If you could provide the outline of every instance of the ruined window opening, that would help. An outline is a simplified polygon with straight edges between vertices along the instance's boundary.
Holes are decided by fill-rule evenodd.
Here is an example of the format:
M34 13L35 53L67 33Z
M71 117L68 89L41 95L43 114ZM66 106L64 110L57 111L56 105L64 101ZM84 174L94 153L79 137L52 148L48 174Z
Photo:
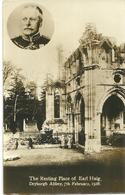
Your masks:
M55 93L54 94L54 118L60 118L60 95Z

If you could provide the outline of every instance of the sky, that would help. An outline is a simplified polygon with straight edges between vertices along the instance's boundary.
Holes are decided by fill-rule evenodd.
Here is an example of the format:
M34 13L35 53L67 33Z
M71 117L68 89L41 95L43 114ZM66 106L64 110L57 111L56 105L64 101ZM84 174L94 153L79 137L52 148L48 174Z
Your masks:
M101 33L105 36L110 36L115 38L118 44L125 43L125 0L38 0L4 0L3 11L3 33L4 37L3 42L3 59L11 61L17 67L22 69L22 73L25 75L28 80L34 80L40 86L46 78L46 74L51 73L55 79L58 75L58 67L57 48L61 45L63 49L64 62L70 54L79 46L79 40L83 33L85 28L86 23L95 23L98 33ZM14 45L10 39L8 31L7 26L8 19L15 9L20 6L28 2L32 2L38 4L42 6L49 12L54 25L54 31L50 42L45 46L37 50L33 50L33 51L21 49Z

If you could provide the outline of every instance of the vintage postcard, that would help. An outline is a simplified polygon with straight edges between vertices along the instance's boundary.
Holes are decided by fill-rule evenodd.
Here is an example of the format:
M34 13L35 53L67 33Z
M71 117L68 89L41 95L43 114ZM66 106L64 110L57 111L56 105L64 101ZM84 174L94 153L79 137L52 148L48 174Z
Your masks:
M4 172L3 181L5 194L66 194L105 193L125 193L125 0L24 0L4 0L3 5L3 113L4 116L3 123L4 128L3 133L3 166Z

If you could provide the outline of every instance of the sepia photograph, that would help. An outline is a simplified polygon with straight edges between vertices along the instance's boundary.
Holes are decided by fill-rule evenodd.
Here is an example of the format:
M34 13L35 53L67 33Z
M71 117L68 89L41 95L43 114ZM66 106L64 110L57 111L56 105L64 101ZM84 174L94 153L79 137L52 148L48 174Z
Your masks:
M3 109L3 179L4 193L9 195L10 193L23 194L83 194L106 193L125 193L125 27L124 23L125 19L125 0L59 0L4 0L3 3Z

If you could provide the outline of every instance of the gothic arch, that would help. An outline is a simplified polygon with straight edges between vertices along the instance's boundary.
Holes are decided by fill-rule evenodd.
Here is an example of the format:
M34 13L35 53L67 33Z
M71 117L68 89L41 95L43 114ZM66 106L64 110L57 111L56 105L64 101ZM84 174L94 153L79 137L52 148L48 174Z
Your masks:
M101 113L102 111L103 106L105 102L110 96L114 95L118 96L123 102L125 106L125 90L124 89L119 87L120 88L114 88L109 90L102 96L101 101L102 102L98 103L97 108L97 113Z
M101 138L101 143L104 144L105 144L106 137L109 137L113 133L117 131L121 131L125 129L125 91L123 88L119 87L114 87L106 92L108 93L106 94L105 94L100 103L98 110L98 122L100 125L99 130L100 128Z
M85 105L83 97L81 93L79 92L77 92L75 96L74 114L75 128L75 140L77 143L81 145L85 145Z

